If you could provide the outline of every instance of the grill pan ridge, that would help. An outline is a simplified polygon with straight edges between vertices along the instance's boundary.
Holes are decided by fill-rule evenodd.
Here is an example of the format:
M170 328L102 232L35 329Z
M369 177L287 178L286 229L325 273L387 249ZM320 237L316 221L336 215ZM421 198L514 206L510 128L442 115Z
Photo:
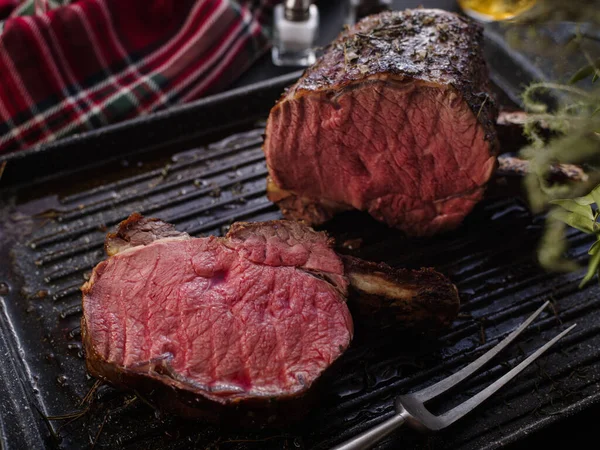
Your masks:
M2 413L2 441L4 448L28 448L40 438L39 446L66 448L184 449L189 448L258 449L325 449L392 415L394 395L422 388L449 375L495 344L547 299L554 305L500 358L454 393L435 402L431 408L443 410L465 399L502 374L559 330L577 322L578 327L538 362L469 416L439 435L425 436L407 429L388 438L377 448L438 449L495 449L520 440L529 433L597 404L600 397L600 288L595 284L578 290L581 272L557 275L544 272L535 263L535 249L543 228L543 218L531 215L522 200L510 195L486 198L456 232L428 239L408 239L359 213L347 213L325 227L335 239L339 251L397 266L431 266L449 276L459 289L462 303L459 319L442 336L414 336L364 323L355 315L356 333L351 347L323 378L321 402L306 420L282 430L243 430L195 423L159 414L135 392L122 392L106 385L97 386L85 373L80 333L81 299L80 287L96 264L104 258L103 241L107 231L135 210L174 223L178 229L196 236L224 234L232 221L280 219L280 212L265 197L266 168L261 148L264 126L251 114L245 117L231 113L231 121L222 123L217 133L206 134L173 147L173 142L97 166L93 176L64 172L41 184L34 180L0 190L0 294L2 298L0 348L13 362L0 369L4 382L9 381L13 416ZM589 236L569 231L570 256L583 263L591 242ZM245 102L260 91L263 97L262 118L276 98L272 83L268 89L250 92L236 101ZM222 106L229 109L232 99L225 98Z

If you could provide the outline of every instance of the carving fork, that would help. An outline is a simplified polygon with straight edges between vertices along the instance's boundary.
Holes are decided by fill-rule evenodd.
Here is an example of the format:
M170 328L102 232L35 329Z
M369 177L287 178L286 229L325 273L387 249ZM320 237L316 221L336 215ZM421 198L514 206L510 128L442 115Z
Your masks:
M425 403L443 393L471 375L488 362L520 335L550 303L546 302L515 330L498 344L476 360L456 373L431 386L410 394L398 396L395 403L396 414L382 423L359 435L337 446L333 450L364 450L371 447L405 423L414 428L423 431L438 431L452 424L474 409L527 367L560 339L572 330L577 324L572 325L534 352L514 368L490 385L472 397L450 410L440 415L434 415L426 409Z

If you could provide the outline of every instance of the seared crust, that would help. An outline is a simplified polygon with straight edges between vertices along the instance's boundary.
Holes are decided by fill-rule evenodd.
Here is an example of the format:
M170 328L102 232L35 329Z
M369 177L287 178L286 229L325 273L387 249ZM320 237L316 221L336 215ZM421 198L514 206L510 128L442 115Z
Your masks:
M384 324L420 330L440 330L450 325L457 315L460 303L457 288L443 275L430 268L424 268L417 270L397 269L383 263L375 263L348 256L342 257L351 288L350 304L354 306L358 313L378 322Z
M126 219L119 223L116 233L108 233L105 242L105 250L108 256L112 256L127 249L142 245L146 245L158 239L169 238L189 238L189 234L177 231L173 225L156 218L147 218L136 212L134 212Z
M235 222L229 229L226 238L234 240L238 239L243 241L253 236L258 232L260 233L270 229L270 233L284 237L291 240L309 242L316 241L320 241L331 248L335 243L333 239L328 236L326 232L321 231L317 231L305 225L295 221L285 220L270 220L272 221L250 222Z

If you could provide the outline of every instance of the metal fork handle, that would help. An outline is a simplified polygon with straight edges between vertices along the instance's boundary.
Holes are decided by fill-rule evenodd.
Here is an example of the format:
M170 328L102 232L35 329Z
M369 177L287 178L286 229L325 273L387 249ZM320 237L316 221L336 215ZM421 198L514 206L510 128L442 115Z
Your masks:
M405 423L405 419L402 414L398 413L380 424L362 433L331 449L332 450L366 450L370 448L375 444L390 434Z

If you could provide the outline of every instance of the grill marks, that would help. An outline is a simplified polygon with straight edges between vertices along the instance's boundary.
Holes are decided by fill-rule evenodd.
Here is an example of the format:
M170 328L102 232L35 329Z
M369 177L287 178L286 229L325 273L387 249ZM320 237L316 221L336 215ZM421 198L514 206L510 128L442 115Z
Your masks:
M240 176L234 171L225 174L214 182L219 183L198 191L193 185L189 194L179 194L167 199L161 204L158 200L151 200L152 208L138 208L142 210L152 210L154 214L162 217L193 233L212 231L230 222L232 216L257 213L274 209L264 197L264 177L266 173L260 149L256 149L258 162L247 169L248 176ZM71 226L62 225L62 231L48 233L47 229L40 230L39 237L35 237L30 243L39 251L36 261L37 265L42 267L50 282L73 275L72 267L77 271L90 269L101 253L105 232L104 228L100 229L99 224L111 226L121 220L124 215L132 211L139 203L121 205L117 210L111 205L96 214L86 217L83 227L79 220ZM187 208L187 204L193 200L197 206L193 209ZM196 176L204 174L200 169ZM64 267L67 261L69 268ZM155 195L150 190L150 196Z

